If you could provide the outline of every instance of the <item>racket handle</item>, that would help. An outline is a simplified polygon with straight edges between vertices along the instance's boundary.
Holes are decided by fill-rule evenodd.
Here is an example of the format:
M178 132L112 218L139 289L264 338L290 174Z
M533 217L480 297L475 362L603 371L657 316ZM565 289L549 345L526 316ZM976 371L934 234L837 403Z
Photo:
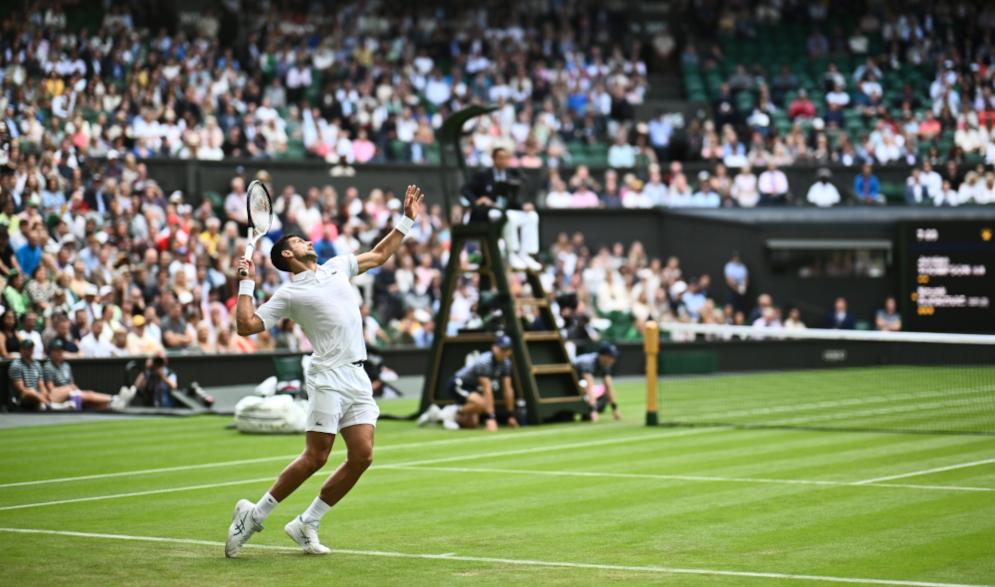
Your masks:
M255 244L254 240L250 240L246 245L244 253L243 258L251 260L255 248ZM246 278L248 275L248 270L244 268L239 268L238 272L239 278Z

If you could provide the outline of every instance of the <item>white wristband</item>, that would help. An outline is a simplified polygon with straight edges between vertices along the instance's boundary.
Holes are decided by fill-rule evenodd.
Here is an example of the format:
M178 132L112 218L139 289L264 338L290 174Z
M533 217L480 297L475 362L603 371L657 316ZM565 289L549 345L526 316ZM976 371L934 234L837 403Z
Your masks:
M241 296L246 295L244 296L254 297L254 293L256 284L254 280L246 279L239 281L239 290L238 295Z
M414 224L415 220L404 215L397 223L394 228L403 234L403 235L407 236Z

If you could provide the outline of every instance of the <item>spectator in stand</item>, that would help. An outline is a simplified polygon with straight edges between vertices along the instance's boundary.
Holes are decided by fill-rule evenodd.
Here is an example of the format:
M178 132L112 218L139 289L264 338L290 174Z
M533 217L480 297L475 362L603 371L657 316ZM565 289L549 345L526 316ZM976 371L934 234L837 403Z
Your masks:
M737 311L745 311L746 293L749 287L749 270L742 261L738 251L733 251L729 261L725 264L723 272L727 288L727 302Z
M9 277L11 273L15 271L20 272L21 268L10 242L10 236L7 224L0 224L0 277Z
M801 318L800 310L796 307L790 307L787 318L784 322L785 329L790 330L802 330L807 328Z
M167 316L162 321L162 327L163 344L167 350L185 350L193 347L196 339L194 328L186 319L183 315L183 305L178 302L174 302L167 307Z
M751 208L756 206L760 200L760 195L758 187L758 177L753 173L749 164L745 164L740 170L734 178L731 188L731 193L732 197L738 206L746 208Z
M81 356L89 358L105 358L114 356L114 346L110 341L113 336L105 336L105 322L99 319L94 321L89 332L80 340L79 347Z
M831 183L831 171L827 168L823 168L818 171L817 181L810 188L807 195L807 200L812 204L819 207L830 207L838 204L841 200L840 194L836 187Z
M624 208L652 208L654 205L652 198L643 191L643 182L631 173L627 173L624 178L624 184L621 191L622 204Z
M699 172L699 189L691 196L691 206L702 208L717 208L721 203L721 198L714 188L712 183L712 179L708 171L704 170Z
M26 240L25 244L18 249L16 255L18 264L25 275L33 275L36 269L41 262L42 256L42 249L39 243L40 233L43 229L40 223L32 224L24 234Z
M790 105L788 113L789 117L793 120L801 118L806 119L814 118L816 114L816 108L814 103L808 98L806 90L800 89L796 98L795 98Z
M917 132L920 139L925 140L932 140L942 133L942 125L931 110L927 110L925 113L924 118L920 123Z
M3 300L6 307L18 317L24 316L30 307L31 301L26 289L25 275L19 272L11 275L3 291Z
M666 206L668 202L668 186L663 182L661 169L659 164L652 164L649 168L649 179L643 187L643 194L651 201L653 206L657 207Z
M20 341L18 337L16 328L17 324L16 316L11 312L0 306L0 358L7 359L12 359L16 357L20 349Z
M968 171L958 191L956 205L969 205L981 203L983 198L982 187L978 173L974 171Z
M758 181L758 188L760 195L760 200L759 205L764 206L784 205L787 201L789 192L789 187L787 177L784 172L780 170L775 162L772 160L768 162L766 171L761 174Z
M858 202L865 204L883 204L884 200L880 192L880 184L877 176L873 174L873 169L871 163L865 163L862 168L862 173L856 176L854 183L854 189Z
M720 86L720 93L714 102L712 110L715 116L715 124L720 127L729 124L735 126L738 122L738 115L732 91L727 83Z
M572 205L572 194L567 190L566 185L558 175L554 175L550 181L550 190L546 193L545 206L549 208L570 208Z
M591 188L590 183L584 183L574 191L571 197L570 208L596 208L601 206L601 202L596 193Z
M942 194L934 194L930 193L924 182L919 169L913 167L911 175L907 180L905 192L905 200L908 205L923 205L928 204L933 205L938 199L942 198Z
M848 312L846 299L843 297L838 297L835 302L833 308L829 313L827 317L825 327L832 329L840 329L851 330L855 328L856 324L852 315Z
M668 116L662 111L658 111L653 119L649 121L648 128L650 145L654 150L659 161L663 161L669 159L668 150L672 136L674 131L673 124Z
M128 354L144 356L149 356L165 351L158 337L155 336L150 328L145 316L139 315L133 317L131 320L132 331L126 336L128 350Z
M780 313L778 309L774 307L766 307L762 309L760 316L752 324L752 328L763 329L779 329L783 328L780 318ZM753 337L757 339L761 337Z
M925 160L922 164L921 180L928 192L935 201L939 199L938 194L943 193L943 181L941 175L934 170L931 161Z
M935 200L936 205L949 206L954 206L958 205L958 192L953 189L951 182L947 180L943 180L940 194L941 196Z
M621 129L617 134L614 141L608 152L608 165L613 168L630 168L635 167L637 151L632 145L628 143L627 130Z
M902 320L900 315L897 311L897 305L894 297L887 297L885 301L884 307L877 312L875 321L877 330L882 331L900 331L902 328Z
M669 187L669 203L670 207L689 207L692 203L692 192L684 174L680 173L674 177Z

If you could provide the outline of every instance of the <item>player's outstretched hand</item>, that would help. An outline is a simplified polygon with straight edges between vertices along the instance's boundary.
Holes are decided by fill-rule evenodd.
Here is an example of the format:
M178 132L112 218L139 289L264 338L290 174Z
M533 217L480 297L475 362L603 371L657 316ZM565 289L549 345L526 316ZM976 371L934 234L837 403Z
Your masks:
M403 205L404 213L406 217L414 219L418 216L424 196L420 188L415 185L408 185L407 188Z
M245 279L255 279L255 272L254 263L250 260L244 257L238 257L235 262L235 268L240 278Z

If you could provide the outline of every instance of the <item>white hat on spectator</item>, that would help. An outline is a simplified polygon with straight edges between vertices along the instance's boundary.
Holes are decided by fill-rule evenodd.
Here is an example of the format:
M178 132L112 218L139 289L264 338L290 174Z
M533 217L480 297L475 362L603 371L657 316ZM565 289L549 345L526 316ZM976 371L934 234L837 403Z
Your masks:
M387 203L388 209L396 211L401 209L401 202L396 198L391 198Z
M116 159L118 158L120 154L119 153L116 149L112 149L108 151L106 155L107 159L112 159L110 160Z
M177 299L181 304L185 305L191 303L193 300L193 295L189 292L185 291L177 294Z
M102 231L98 231L95 235L98 242L102 245L107 243L109 238L106 232Z
M683 280L679 280L672 285L670 289L670 294L672 298L676 298L681 296L687 289L687 284Z
M169 197L169 202L175 204L181 204L183 201L183 194L181 190L174 190Z
M99 288L99 295L100 297L104 297L113 293L113 288L109 285L105 285Z
M88 283L85 287L83 292L84 296L98 296L99 291L96 285Z
M431 321L432 319L431 315L423 309L415 309L414 316L415 319L422 323Z

